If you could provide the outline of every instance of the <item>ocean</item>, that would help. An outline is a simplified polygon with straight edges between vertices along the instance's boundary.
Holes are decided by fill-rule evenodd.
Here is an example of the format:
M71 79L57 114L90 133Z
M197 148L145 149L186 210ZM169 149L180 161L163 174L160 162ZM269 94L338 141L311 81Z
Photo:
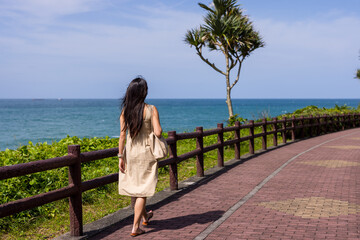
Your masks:
M120 100L116 99L0 99L0 150L14 149L31 141L35 143L40 142L49 142L60 140L68 135L82 137L118 137L120 129L119 122L120 106ZM202 126L206 129L216 128L217 123L224 123L228 116L227 106L224 99L148 99L147 103L155 105L159 111L161 124L165 132L169 131L186 132L192 131L198 126ZM233 99L234 112L247 119L253 119L262 118L264 114L272 118L284 113L289 113L309 105L330 108L339 105L358 106L360 99Z

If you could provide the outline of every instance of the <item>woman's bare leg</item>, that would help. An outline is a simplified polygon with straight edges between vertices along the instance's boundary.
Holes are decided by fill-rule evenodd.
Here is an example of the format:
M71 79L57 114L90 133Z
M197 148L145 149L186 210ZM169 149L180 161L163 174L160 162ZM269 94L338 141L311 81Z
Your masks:
M141 216L143 220L143 222L147 222L148 220L148 211L147 213L146 208L145 206L144 208ZM134 209L135 207L136 197L131 197L131 208ZM145 197L145 205L146 207L146 200L147 200Z
M144 198L144 207L142 213L142 217L143 221L146 221L147 217L146 206L146 202L147 198Z
M142 213L143 224L146 225L148 225L146 224L150 221L148 220L153 217L153 211L151 210L148 212L146 209L146 207L144 207L143 214ZM145 198L145 202L146 204L146 200Z
M132 233L138 233L142 231L139 226L140 226L140 221L144 213L145 209L146 197L140 197L136 198L134 209L134 221L133 226Z

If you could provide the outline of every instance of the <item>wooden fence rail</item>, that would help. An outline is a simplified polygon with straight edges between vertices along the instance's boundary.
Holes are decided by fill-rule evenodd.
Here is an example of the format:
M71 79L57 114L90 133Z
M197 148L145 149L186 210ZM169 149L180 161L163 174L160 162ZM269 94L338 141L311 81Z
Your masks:
M235 159L240 159L240 142L249 141L249 153L254 155L255 149L255 138L261 138L263 151L268 148L267 142L267 136L273 135L273 146L278 146L278 133L282 136L282 142L286 144L288 136L293 141L297 138L303 138L309 136L313 136L360 126L360 114L339 115L330 116L326 115L320 116L301 117L297 118L293 117L280 119L274 118L270 121L264 120L256 123L252 120L247 124L241 124L235 121L235 126L224 128L222 123L218 124L216 129L213 129L204 131L202 127L197 127L195 132L187 133L177 133L173 131L168 132L167 142L169 146L169 157L164 160L158 162L159 167L169 166L170 189L174 190L178 190L177 164L190 158L196 157L197 176L201 177L204 176L204 153L215 150L217 150L217 164L220 168L224 166L224 146L234 145L234 155ZM4 217L58 200L66 198L69 198L70 214L70 230L72 236L83 236L82 206L82 193L86 191L118 181L118 173L116 173L82 182L81 179L81 163L117 156L118 148L114 148L90 152L80 153L80 145L72 145L68 147L68 155L66 156L14 165L0 167L0 180L22 176L38 172L64 167L68 166L69 176L69 182L68 186L48 192L10 202L0 205L0 217ZM177 142L186 139L196 139L196 149L178 156L177 153ZM217 143L208 146L204 146L203 141L205 136L217 135ZM224 132L234 132L234 138L229 140L224 141ZM240 137L240 129L248 129L249 135ZM255 134L255 128L262 129L260 133Z

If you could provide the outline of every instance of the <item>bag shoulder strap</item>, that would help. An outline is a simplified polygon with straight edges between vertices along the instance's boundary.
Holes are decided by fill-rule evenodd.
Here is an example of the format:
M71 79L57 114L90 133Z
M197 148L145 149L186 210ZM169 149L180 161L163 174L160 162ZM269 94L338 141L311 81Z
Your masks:
M151 118L152 112L152 105L146 104L145 108L146 108L145 112L146 110L144 120L150 118Z

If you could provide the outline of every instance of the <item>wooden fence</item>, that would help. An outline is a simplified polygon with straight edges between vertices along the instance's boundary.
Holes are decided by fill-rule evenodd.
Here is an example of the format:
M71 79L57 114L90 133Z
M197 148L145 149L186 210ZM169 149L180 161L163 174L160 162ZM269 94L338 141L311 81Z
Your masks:
M267 149L267 136L272 135L273 145L278 146L278 134L281 134L283 143L286 143L288 137L293 141L297 138L309 137L360 126L360 114L341 114L343 115L302 117L296 118L294 117L289 119L285 118L281 119L273 118L271 122L264 119L260 122L255 122L252 120L247 124L241 124L237 121L234 126L224 128L222 123L217 125L218 128L204 131L202 127L197 127L195 132L177 134L176 131L169 131L167 141L170 151L169 158L158 162L160 168L169 165L170 188L174 190L178 189L177 164L190 158L196 157L197 176L201 177L204 176L204 153L214 150L218 152L217 163L219 167L224 167L224 146L234 145L235 159L240 159L240 142L249 141L249 153L254 154L255 149L254 138L261 138L263 151ZM83 236L82 206L82 193L86 191L118 181L118 173L112 174L82 182L81 179L81 163L93 161L115 156L119 153L117 148L81 153L79 145L72 145L68 147L68 155L66 156L14 165L0 167L0 180L22 176L34 173L68 166L69 176L69 183L67 187L62 188L30 197L10 202L0 205L0 217L4 217L58 200L69 197L70 223L71 236ZM178 156L177 153L177 141L185 139L196 139L196 149ZM207 146L203 146L203 138L211 135L217 135L217 143ZM234 132L234 138L229 140L224 141L224 132ZM248 129L249 135L240 137L240 129ZM255 128L262 128L261 133L255 134Z

